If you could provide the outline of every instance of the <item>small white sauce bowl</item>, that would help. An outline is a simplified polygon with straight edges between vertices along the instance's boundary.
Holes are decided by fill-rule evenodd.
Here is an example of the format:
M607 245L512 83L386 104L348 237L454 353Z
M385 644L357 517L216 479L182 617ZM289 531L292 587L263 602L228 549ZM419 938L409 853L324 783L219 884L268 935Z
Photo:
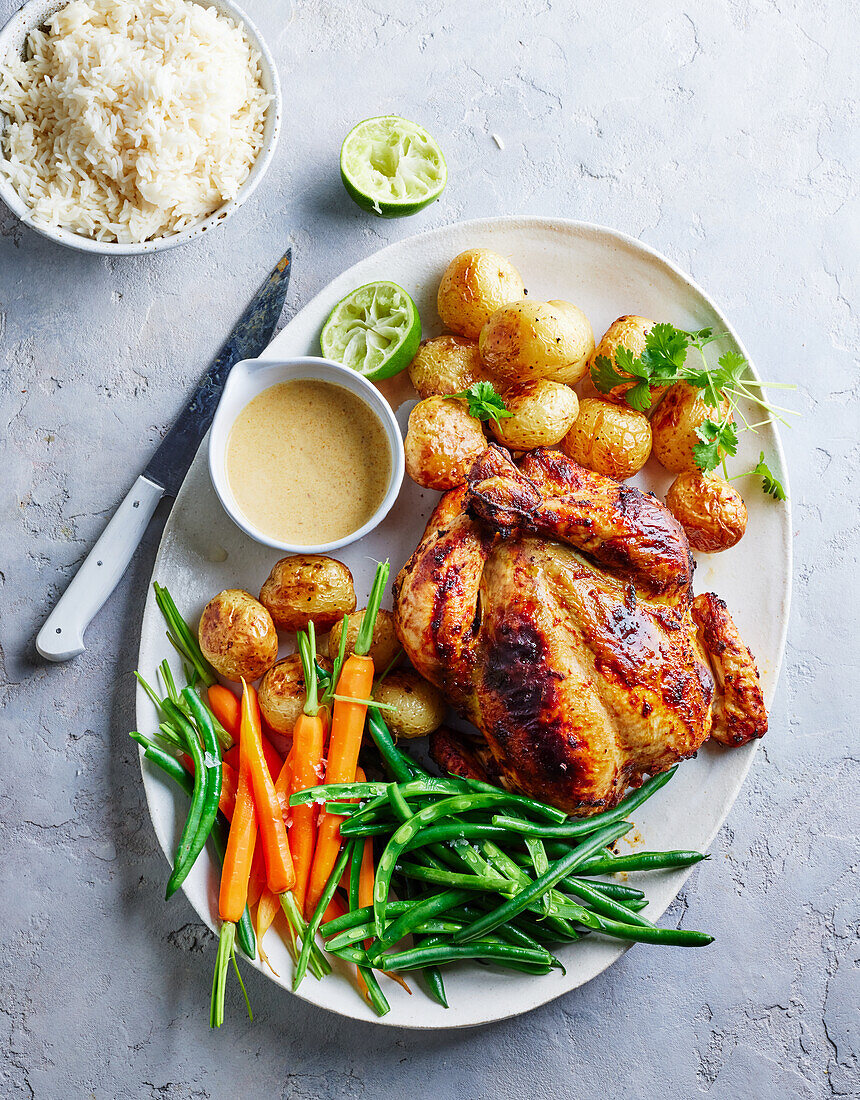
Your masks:
M402 435L390 405L375 386L353 370L333 361L316 357L304 357L286 360L247 359L236 364L230 372L210 430L208 453L210 475L214 489L224 509L236 525L250 537L261 544L289 553L306 553L325 554L357 541L378 526L390 511L398 497L405 473L405 455ZM363 526L337 540L313 545L300 545L278 540L258 530L242 512L231 490L226 468L227 445L230 432L238 416L251 400L274 385L295 380L316 380L342 387L360 399L372 412L384 430L390 448L391 470L387 490L379 507Z
M275 61L258 30L241 8L230 0L193 0L205 7L212 7L244 29L248 39L260 55L261 80L264 91L272 97L266 112L262 146L247 178L234 197L205 218L179 232L158 237L139 243L125 243L97 240L66 228L35 223L30 209L7 180L0 178L0 200L26 225L41 236L74 250L105 255L145 255L163 251L186 244L203 236L207 231L223 224L255 191L272 161L279 136L282 112L282 95ZM55 13L67 5L70 0L28 0L0 30L0 61L21 55L30 32L46 23ZM6 116L0 111L0 135L7 124Z

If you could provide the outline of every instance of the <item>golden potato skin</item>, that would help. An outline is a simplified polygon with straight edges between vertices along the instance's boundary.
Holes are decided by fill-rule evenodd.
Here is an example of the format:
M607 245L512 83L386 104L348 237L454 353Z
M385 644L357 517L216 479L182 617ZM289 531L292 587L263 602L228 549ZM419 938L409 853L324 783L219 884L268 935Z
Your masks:
M670 388L651 418L654 455L665 468L675 473L698 469L692 448L701 441L695 432L707 419L724 416L728 409L728 402L724 399L720 411L710 408L696 389L682 382Z
M655 324L653 320L636 315L626 315L616 319L606 331L587 364L589 373L598 358L604 357L614 362L616 352L619 347L627 348L638 358L646 348L646 337ZM637 380L633 379L629 384L619 384L607 393L598 393L602 399L619 404L626 404L624 395ZM655 407L666 391L666 387L651 387L651 410ZM650 409L645 412L650 415Z
M681 472L667 491L666 505L684 528L691 546L697 550L711 553L723 551L735 545L745 533L748 515L742 496L733 486L719 476L697 470Z
M278 650L278 638L274 623L268 610L257 600L244 590L228 589L213 597L204 608L198 627L199 644L204 655L219 674L231 681L255 681L276 661Z
M276 563L260 591L260 602L266 607L278 629L288 631L304 630L312 620L319 633L327 631L344 615L355 611L356 601L352 575L346 566L335 559L323 555L303 554L281 559Z
M497 439L511 450L524 451L540 447L554 447L567 433L577 417L579 404L577 396L571 388L563 384L545 379L538 380L521 384L505 391L503 397L506 407L513 416L490 422L490 430Z
M644 415L629 408L590 398L580 400L578 419L561 442L561 449L570 458L589 469L620 481L627 479L640 470L647 460L651 451L652 435L649 421Z
M543 303L525 299L504 305L490 317L480 333L479 348L486 367L500 379L512 384L547 377L571 386L586 372L588 360L594 349L594 338L591 326L583 312L569 302L556 301Z
M379 674L384 672L401 652L401 647L396 635L393 616L390 611L381 608L376 619L369 654L373 659L375 668ZM348 616L346 653L347 657L353 652L359 629L364 617L365 609L361 609ZM328 647L330 656L333 660L338 654L342 627L339 621L333 628L329 636Z
M440 318L445 325L458 335L476 340L483 326L494 311L509 302L523 298L525 293L523 281L518 271L507 259L488 249L470 249L460 254L451 261L441 280L437 296L437 307Z
M426 736L438 728L444 720L447 708L444 698L436 688L411 668L390 672L374 689L374 699L394 709L385 709L382 715L395 737L408 739Z
M408 369L412 383L421 398L447 395L464 391L476 381L487 377L476 341L448 334L423 341Z
M300 655L295 653L280 661L267 670L262 679L258 691L259 704L263 717L276 732L291 736L296 720L302 712L306 701L306 689ZM332 667L330 659L317 655L317 660L321 666L330 672Z
M474 461L488 447L480 421L470 415L464 401L434 396L419 402L410 413L405 444L406 471L413 480L424 487L439 490L447 490L463 484Z

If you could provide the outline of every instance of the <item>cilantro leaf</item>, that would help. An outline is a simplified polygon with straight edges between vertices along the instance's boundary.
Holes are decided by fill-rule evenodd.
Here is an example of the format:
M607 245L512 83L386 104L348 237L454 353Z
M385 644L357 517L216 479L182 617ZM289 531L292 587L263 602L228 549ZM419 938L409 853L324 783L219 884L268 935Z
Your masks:
M713 330L710 326L699 330L687 331L684 333L689 339L690 344L701 347L705 341L709 340L713 334Z
M591 369L591 377L596 389L602 393L608 393L617 386L629 382L629 376L619 372L612 360L604 356L598 356Z
M721 460L721 451L733 456L737 453L738 442L737 431L733 422L717 422L707 419L696 429L696 433L701 442L692 447L695 462L700 469L709 472L716 468Z
M647 379L642 379L632 386L625 392L624 397L629 406L636 411L645 413L651 406L652 402L651 388Z
M712 383L715 388L719 389L735 384L747 366L747 361L739 352L728 351L718 359L719 369L712 369L711 373Z
M777 500L783 501L787 499L785 491L781 483L771 471L766 462L763 450L760 454L759 461L755 468L751 471L750 476L760 476L762 479L762 487L764 492L772 496Z
M690 342L690 334L667 323L654 324L644 340L646 345L641 358L653 380L673 380L683 366Z
M450 397L466 400L469 413L473 416L482 421L492 420L497 423L501 419L510 417L514 415L506 408L503 398L496 390L492 382L486 381L477 381L464 391L449 395Z
M624 385L628 387L625 391L624 397L629 406L642 413L651 406L650 375L646 364L629 349L620 345L616 350L614 363L606 357L598 357L591 371L591 378L599 392L608 393L617 386ZM630 382L639 379L631 387Z

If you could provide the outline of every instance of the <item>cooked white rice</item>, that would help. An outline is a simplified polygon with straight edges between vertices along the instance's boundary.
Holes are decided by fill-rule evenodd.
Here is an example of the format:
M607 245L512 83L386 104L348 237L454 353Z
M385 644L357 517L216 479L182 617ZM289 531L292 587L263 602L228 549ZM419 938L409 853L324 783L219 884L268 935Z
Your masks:
M0 170L41 225L64 227L101 241L138 242L177 232L208 216L237 194L261 149L265 114L270 98L262 89L260 56L241 29L214 9L185 0L74 0L49 20L46 30L33 30L28 39L27 60L11 60L0 68L0 110L8 116L0 141Z

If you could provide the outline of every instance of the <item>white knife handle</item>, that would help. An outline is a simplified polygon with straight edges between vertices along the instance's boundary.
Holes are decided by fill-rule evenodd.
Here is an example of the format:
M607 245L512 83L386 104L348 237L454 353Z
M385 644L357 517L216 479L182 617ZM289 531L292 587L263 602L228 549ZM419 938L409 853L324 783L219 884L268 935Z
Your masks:
M83 633L116 586L126 569L164 492L162 488L141 475L120 505L46 621L36 638L36 647L41 656L55 662L68 660L84 651Z

